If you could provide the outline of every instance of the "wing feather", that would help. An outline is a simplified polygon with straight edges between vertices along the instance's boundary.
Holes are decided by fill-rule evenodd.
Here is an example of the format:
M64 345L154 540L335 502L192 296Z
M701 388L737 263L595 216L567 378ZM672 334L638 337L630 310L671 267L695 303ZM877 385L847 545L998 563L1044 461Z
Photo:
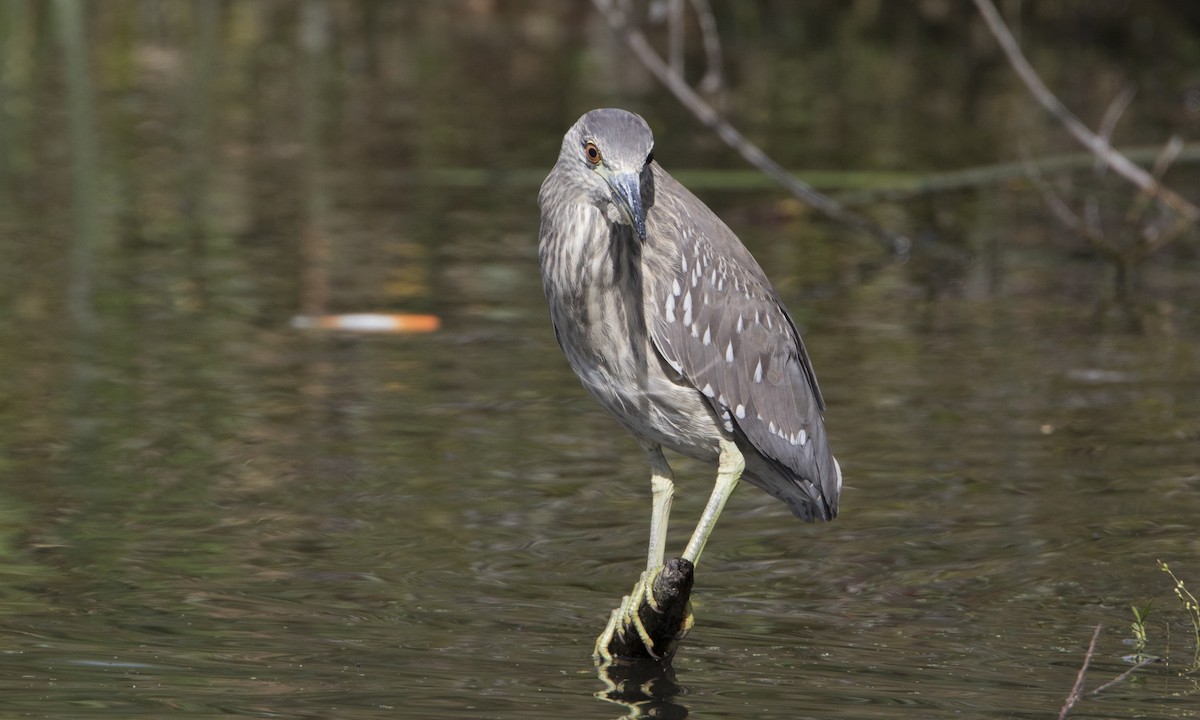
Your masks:
M747 478L786 502L799 517L829 519L836 514L840 474L826 441L822 415L824 401L800 334L757 262L724 223L662 169L654 165L655 203L647 214L647 240L643 256L647 297L658 306L648 308L647 323L653 344L663 359L704 396L730 432L748 442L760 457L747 457Z

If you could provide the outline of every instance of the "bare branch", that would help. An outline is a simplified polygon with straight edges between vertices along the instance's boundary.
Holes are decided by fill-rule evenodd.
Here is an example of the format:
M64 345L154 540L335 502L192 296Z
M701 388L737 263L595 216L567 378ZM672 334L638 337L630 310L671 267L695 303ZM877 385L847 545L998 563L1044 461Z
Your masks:
M1057 720L1064 720L1070 711L1081 698L1083 693L1083 688L1087 669L1093 656L1096 644L1101 628L1102 627L1098 624L1095 629L1088 649L1082 665L1079 670L1075 683L1062 708Z
M1116 172L1138 187L1160 199L1190 222L1200 221L1200 208L1160 183L1149 173L1112 148L1107 141L1090 130L1049 90L1023 55L1014 38L990 0L973 0L989 29L998 42L1008 61L1022 81L1040 104L1060 121L1077 140L1099 157Z
M1079 669L1075 683L1062 708L1059 715L1059 720L1064 720L1073 707L1084 697L1094 697L1125 680L1133 673L1146 666L1160 661L1159 657L1146 657L1113 679L1086 693L1083 692L1084 683L1087 670L1094 653L1101 626L1097 624L1082 665Z
M861 216L847 210L831 199L789 173L727 121L678 75L674 73L668 65L651 46L645 35L629 23L626 14L618 9L611 0L592 0L593 4L625 41L644 66L702 123L717 133L719 137L751 164L782 186L807 205L830 218L848 225L869 235L888 246L898 259L906 259L912 246L908 238L880 227Z

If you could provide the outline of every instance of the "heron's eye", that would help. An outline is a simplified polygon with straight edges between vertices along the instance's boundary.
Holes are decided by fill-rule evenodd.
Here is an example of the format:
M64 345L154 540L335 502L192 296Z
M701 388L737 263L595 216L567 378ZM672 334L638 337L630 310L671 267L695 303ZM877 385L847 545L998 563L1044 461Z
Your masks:
M594 165L598 165L601 160L601 154L599 148L592 142L587 142L584 149L585 154L589 162Z

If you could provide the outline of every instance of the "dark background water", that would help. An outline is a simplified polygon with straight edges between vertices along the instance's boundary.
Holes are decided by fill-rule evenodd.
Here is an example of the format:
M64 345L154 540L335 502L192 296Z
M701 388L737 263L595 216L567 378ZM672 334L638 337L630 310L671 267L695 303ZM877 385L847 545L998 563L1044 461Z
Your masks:
M619 105L641 112L657 131L656 157L721 213L761 260L802 326L828 401L827 427L847 478L839 519L807 526L751 487L735 493L697 572L696 625L650 711L661 717L1054 717L1074 681L1094 626L1102 623L1088 688L1130 667L1132 605L1152 604L1147 652L1170 659L1077 706L1073 717L1198 717L1192 627L1157 559L1200 592L1200 300L1195 232L1153 254L1119 293L1110 261L1052 217L1039 190L1005 166L963 176L955 171L1076 152L1070 138L1028 99L968 2L713 3L727 84L711 100L778 161L915 242L911 260L897 264L870 239L816 217L763 181L653 82L587 2L219 2L6 0L0 4L0 454L0 715L7 717L618 717L634 711L592 697L605 688L590 661L592 639L643 563L649 515L648 471L638 447L585 396L554 344L537 275L535 193L569 124L592 106ZM1200 136L1200 15L1191 3L1005 3L1003 8L1045 81L1092 127L1126 85L1138 91L1113 134L1117 146L1151 148ZM1128 221L1136 193L1080 156L1045 177L1078 213L1093 202L1106 239L1130 247L1155 211ZM435 312L443 330L425 335L330 334L292 329L298 312ZM680 459L671 546L678 553L711 487L712 470ZM1200 196L1192 144L1165 181L1195 202ZM688 22L688 79L699 80L703 62L694 19Z

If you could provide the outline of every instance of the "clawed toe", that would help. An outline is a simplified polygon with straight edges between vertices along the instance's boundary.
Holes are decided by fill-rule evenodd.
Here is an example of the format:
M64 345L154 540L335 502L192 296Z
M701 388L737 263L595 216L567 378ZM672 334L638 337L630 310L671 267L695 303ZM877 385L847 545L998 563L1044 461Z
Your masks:
M644 572L628 595L622 598L621 605L612 612L607 626L596 642L594 656L599 663L607 664L618 658L647 658L659 660L669 658L674 652L679 642L691 628L693 623L689 600L693 579L694 567L690 561L683 559L673 559L665 567Z

